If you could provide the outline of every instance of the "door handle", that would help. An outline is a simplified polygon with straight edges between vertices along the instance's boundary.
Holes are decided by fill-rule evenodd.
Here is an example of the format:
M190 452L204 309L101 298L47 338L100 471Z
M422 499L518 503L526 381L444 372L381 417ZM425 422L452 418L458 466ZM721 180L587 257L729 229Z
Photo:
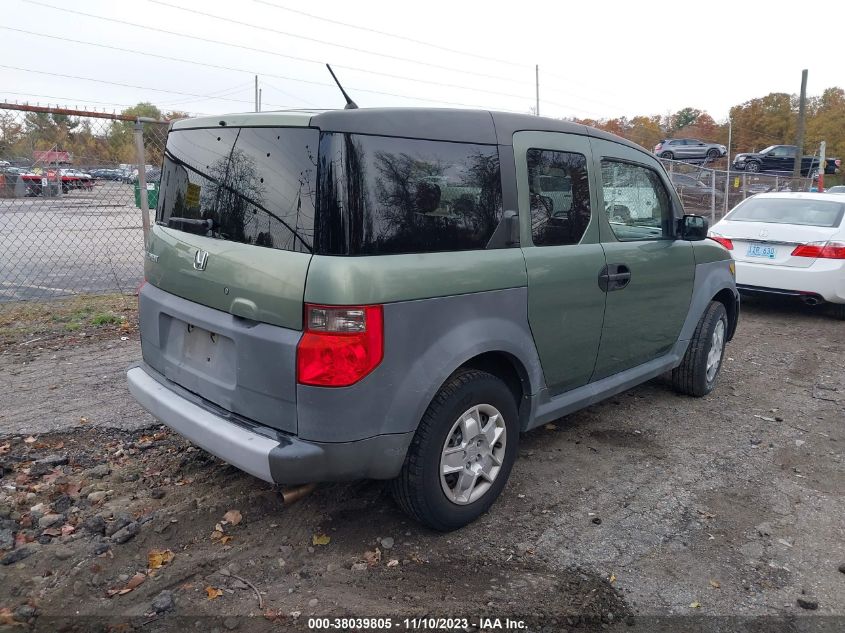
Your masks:
M627 265L623 264L608 264L599 272L598 282L600 289L606 292L623 289L629 284L632 277L631 272Z

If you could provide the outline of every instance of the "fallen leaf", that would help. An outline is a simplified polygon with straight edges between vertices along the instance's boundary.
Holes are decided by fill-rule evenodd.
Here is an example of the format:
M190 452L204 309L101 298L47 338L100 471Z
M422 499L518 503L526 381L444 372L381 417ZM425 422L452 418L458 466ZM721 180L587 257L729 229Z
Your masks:
M721 586L719 581L711 579L709 582L712 588L713 587L715 589L720 589Z
M88 418L84 416L81 416L79 420L79 424L82 425L87 424L88 422Z
M33 436L28 436L28 437L24 439L24 442L28 444L32 444L36 442L37 440L37 438Z
M75 532L76 527L70 524L64 524L61 528L61 534L62 536L66 536L71 534Z
M148 554L148 567L153 570L158 569L172 561L175 555L170 549L163 550L153 549Z
M146 579L146 575L138 571L127 583L123 588L117 589L109 589L107 592L108 597L112 597L116 595L124 595L132 591L143 583Z
M11 444L9 442L5 442L7 443L0 445L0 454L4 454L8 452L11 448Z
M42 534L49 535L47 536L57 537L62 535L62 530L58 528L50 527L42 531Z
M696 609L701 608L701 603L697 601L690 603L690 608L692 608Z
M327 545L331 542L331 537L327 535L323 534L314 534L312 537L312 544L315 546L322 546Z
M223 590L209 586L208 585L205 589L207 594L208 600L213 600L223 595Z
M218 541L222 539L224 535L222 531L223 530L218 530L216 529L211 533L210 538L213 541Z
M241 513L237 510L230 510L224 514L223 521L224 521L232 525L238 525L242 521L242 517Z
M227 535L220 537L220 543L224 545L231 541L233 537L228 535Z
M544 428L549 431L553 431L557 430L558 426L552 423L549 423L545 425Z
M396 559L392 559L388 561L387 566L388 567L394 567L399 565L399 561Z
M609 580L610 583L614 583L617 579L618 578L614 575L616 574L611 573Z
M20 626L24 626L24 623L15 621L13 613L11 609L7 607L2 607L0 610L0 625Z
M381 549L377 548L373 551L366 551L363 556L366 563L371 567L376 565L380 562L382 553L381 554Z

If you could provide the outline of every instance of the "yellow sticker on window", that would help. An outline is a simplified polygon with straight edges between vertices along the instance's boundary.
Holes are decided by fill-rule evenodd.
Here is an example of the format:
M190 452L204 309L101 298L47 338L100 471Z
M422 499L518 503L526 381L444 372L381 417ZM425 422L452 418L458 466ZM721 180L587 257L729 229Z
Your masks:
M199 207L200 201L201 185L194 183L188 183L185 201L188 208Z

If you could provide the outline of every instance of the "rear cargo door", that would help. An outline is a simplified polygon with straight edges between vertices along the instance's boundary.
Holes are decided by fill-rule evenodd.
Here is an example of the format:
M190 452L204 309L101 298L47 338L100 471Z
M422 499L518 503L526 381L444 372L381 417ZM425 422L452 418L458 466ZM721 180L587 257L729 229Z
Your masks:
M227 127L172 130L168 137L155 227L151 234L145 268L147 281L170 293L247 319L300 330L306 273L314 245L314 208L318 131L302 127Z

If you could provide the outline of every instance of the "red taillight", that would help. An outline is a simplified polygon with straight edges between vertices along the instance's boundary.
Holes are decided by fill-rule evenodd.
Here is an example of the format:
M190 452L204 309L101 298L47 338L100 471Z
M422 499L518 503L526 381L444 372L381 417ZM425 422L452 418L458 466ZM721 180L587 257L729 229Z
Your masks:
M662 149L662 143L658 143L655 147L655 152L660 151L658 150Z
M728 250L733 250L733 244L731 239L717 235L712 234L708 236L711 240L715 241L720 244Z
M328 306L305 304L304 332L297 348L297 381L301 384L328 387L342 387L354 384L371 372L383 359L383 306Z
M813 242L797 246L791 253L792 256L801 257L835 259L845 259L845 243L841 242L834 242Z

